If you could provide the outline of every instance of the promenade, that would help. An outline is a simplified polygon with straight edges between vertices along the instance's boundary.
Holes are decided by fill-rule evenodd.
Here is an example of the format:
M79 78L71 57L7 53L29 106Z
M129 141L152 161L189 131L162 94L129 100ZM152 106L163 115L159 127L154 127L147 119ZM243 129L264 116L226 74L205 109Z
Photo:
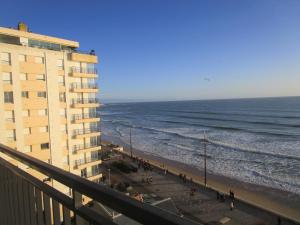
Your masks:
M177 209L186 217L203 224L243 224L247 225L270 224L297 224L297 223L287 220L282 217L278 220L279 217L261 208L263 206L256 207L244 202L243 199L239 200L235 199L235 206L234 210L230 211L230 202L228 196L225 196L225 202L217 198L217 192L210 187L205 188L199 178L191 174L186 173L187 177L187 181L185 183L178 175L180 168L174 168L170 165L164 164L163 166L160 161L156 161L148 159L144 158L152 164L154 169L151 171L140 168L137 173L123 173L116 169L111 169L111 179L112 183L121 181L130 183L134 191L140 193L153 194L163 198L171 197ZM228 186L226 187L219 186L218 192L221 194L229 195L229 191ZM126 157L122 158L125 162L138 165L137 162L133 162L128 155L128 153L125 153ZM104 163L104 174L106 174L106 169L111 168L112 161L108 161ZM150 177L152 182L147 183L141 181L146 180ZM236 196L242 192L239 190L234 190ZM192 196L191 194L191 189L196 190ZM166 175L164 169L168 169L168 173ZM191 176L193 178L193 182L189 181ZM207 184L212 185L211 181ZM298 211L294 208L294 212Z

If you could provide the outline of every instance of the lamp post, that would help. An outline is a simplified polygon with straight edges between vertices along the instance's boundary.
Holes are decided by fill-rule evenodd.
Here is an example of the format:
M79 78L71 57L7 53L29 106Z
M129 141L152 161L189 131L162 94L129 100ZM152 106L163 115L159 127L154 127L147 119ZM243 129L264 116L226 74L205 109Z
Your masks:
M207 145L208 141L207 140L205 130L204 132L204 140L203 138L204 144L204 183L206 188L207 184L207 161L206 163L207 159Z
M111 183L110 172L110 167L108 170L108 184L110 187Z
M130 126L130 150L131 160L133 158L132 147L132 129Z

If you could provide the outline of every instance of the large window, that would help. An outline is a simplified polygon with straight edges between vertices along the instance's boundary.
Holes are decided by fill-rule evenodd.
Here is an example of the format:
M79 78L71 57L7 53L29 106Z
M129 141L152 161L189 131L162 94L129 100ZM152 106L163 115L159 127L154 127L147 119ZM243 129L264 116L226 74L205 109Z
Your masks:
M28 80L28 77L26 73L20 73L20 80L24 80L22 81L27 80Z
M25 98L29 98L29 92L27 91L22 91L21 94L22 97Z
M58 44L51 43L35 40L29 39L28 41L28 45L31 47L35 47L47 49L59 51L61 50L61 46Z
M15 141L16 139L16 134L15 130L7 130L6 132L6 136L8 141Z
M41 109L39 110L38 111L38 115L41 116L46 116L48 112L47 109Z
M49 149L49 143L45 143L41 144L41 149L44 150Z
M57 62L57 66L59 70L64 70L64 63L63 59L58 59Z
M45 80L45 74L37 74L36 76L36 80L46 81Z
M37 92L37 97L46 98L47 96L46 92Z
M13 103L14 102L13 99L13 92L4 92L4 102L7 103Z
M59 95L59 101L62 102L66 102L66 96L65 92L60 92Z
M22 62L26 62L27 60L26 55L21 55L21 53L18 57L19 61Z
M9 72L2 72L2 77L3 83L8 84L12 84L12 74Z
M11 58L10 53L2 52L1 54L1 58L2 64L12 65L11 64Z

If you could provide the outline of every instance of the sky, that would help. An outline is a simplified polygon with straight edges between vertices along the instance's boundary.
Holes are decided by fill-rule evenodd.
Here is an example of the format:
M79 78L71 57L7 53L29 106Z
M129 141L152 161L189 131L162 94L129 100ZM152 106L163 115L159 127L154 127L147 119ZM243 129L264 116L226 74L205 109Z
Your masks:
M138 0L109 0L69 1L59 0L43 1L31 0L23 1L9 0L0 6L0 26L11 27L16 26L19 21L27 23L31 31L38 33L79 41L81 50L87 50L94 49L100 60L98 67L99 72L100 100L107 102L184 100L242 98L284 96L300 96L300 0Z

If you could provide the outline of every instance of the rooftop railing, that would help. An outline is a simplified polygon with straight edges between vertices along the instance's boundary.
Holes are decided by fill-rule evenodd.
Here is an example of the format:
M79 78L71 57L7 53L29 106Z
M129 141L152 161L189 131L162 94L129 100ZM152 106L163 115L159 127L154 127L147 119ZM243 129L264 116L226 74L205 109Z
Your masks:
M116 223L104 216L99 212L90 208L82 203L82 195L89 197L94 202L98 202L142 224L148 225L153 224L176 225L189 225L196 224L174 214L151 205L140 202L110 188L93 182L68 172L8 147L0 144L0 152L7 156L14 158L17 162L25 164L31 168L31 171L37 171L49 177L50 181L56 181L71 189L72 197L70 197L26 172L0 156L0 220L0 224L19 225L19 224L32 225L46 225L51 224L58 225L80 225L83 220L85 224L101 225L115 225Z
M87 68L75 67L71 67L71 72L76 73L80 73L93 74L97 74L97 69L95 68Z

